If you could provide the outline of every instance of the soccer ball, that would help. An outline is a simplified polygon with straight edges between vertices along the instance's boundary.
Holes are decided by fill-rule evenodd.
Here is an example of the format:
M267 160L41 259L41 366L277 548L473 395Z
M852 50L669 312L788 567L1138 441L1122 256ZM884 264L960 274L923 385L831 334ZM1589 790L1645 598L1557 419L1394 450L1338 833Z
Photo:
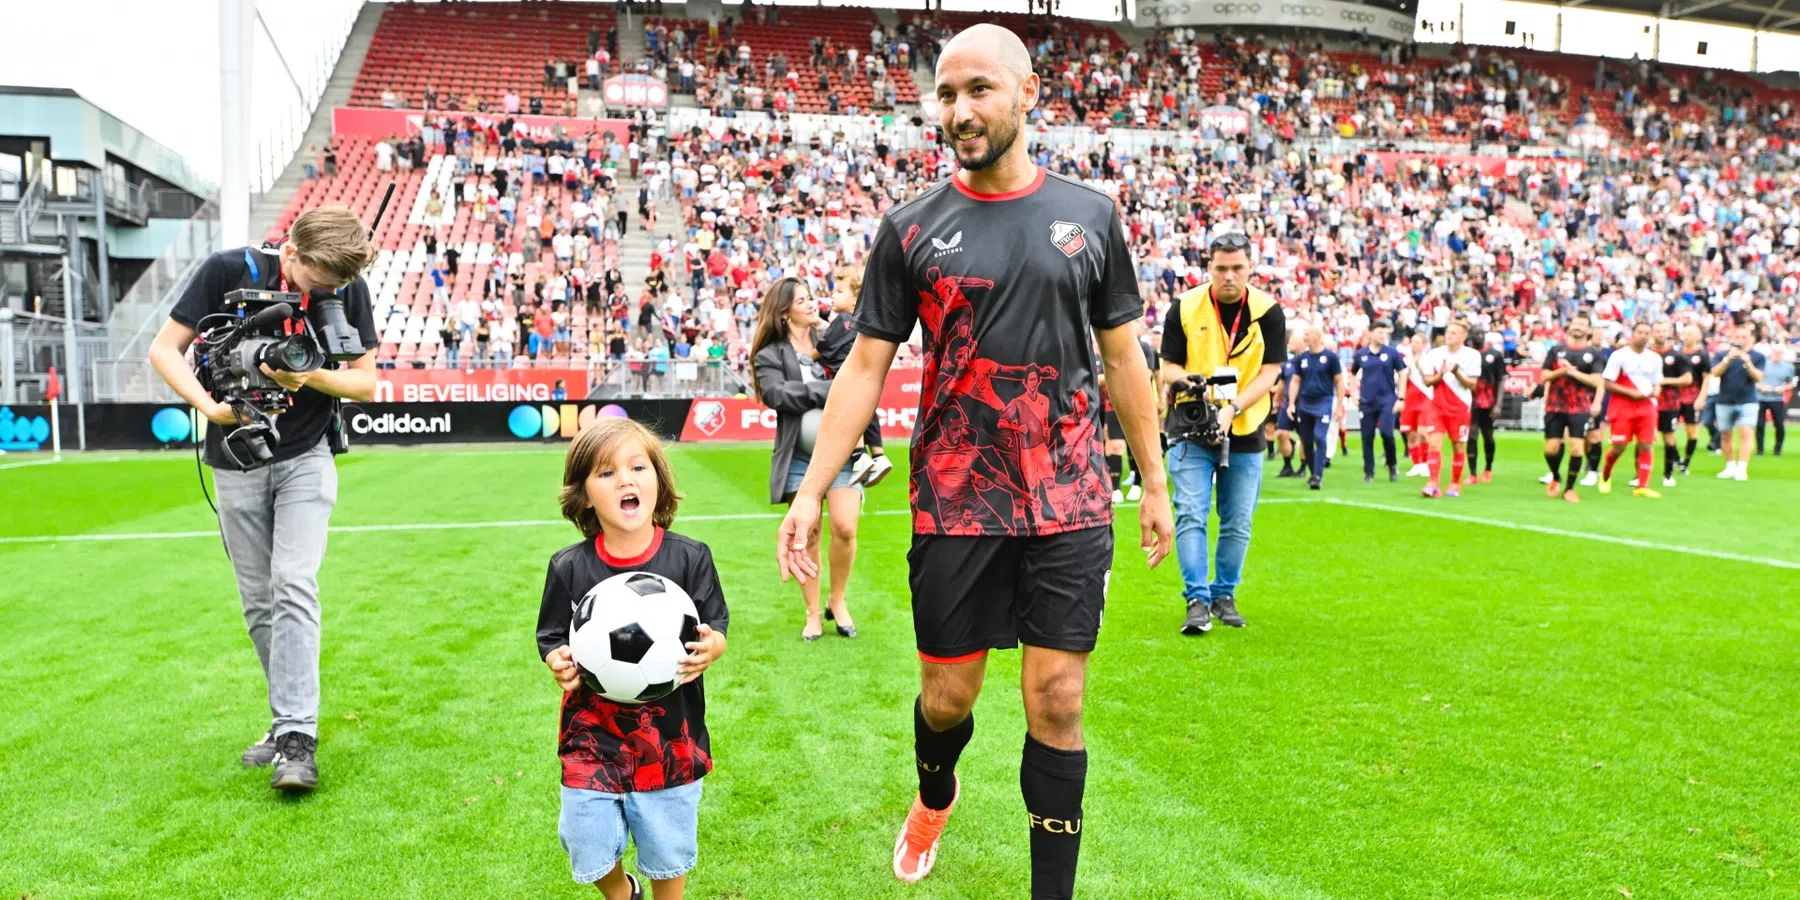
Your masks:
M798 449L809 454L813 452L823 413L818 409L813 409L805 412L802 417L798 439Z
M617 703L637 704L661 699L677 689L677 664L689 653L685 644L698 640L698 615L693 601L682 588L667 578L646 571L614 575L594 587L575 605L571 626L570 650L586 685L602 696Z

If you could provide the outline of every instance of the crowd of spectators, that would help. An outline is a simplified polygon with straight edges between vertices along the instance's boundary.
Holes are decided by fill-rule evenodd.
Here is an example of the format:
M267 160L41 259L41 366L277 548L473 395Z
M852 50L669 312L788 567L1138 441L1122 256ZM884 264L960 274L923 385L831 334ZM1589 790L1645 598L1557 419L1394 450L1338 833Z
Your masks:
M1577 310L1590 312L1610 330L1638 317L1696 324L1711 338L1730 322L1752 325L1762 343L1786 343L1800 289L1800 191L1786 103L1751 106L1740 89L1710 82L1677 97L1657 65L1597 65L1602 93L1482 50L1424 61L1402 46L1362 55L1164 29L1140 52L1051 25L1025 36L1048 79L1044 107L1075 112L1118 102L1128 124L1169 125L1170 142L1135 156L1104 145L1083 152L1041 141L1033 150L1042 165L1117 197L1144 288L1147 328L1158 329L1176 295L1202 280L1205 242L1224 229L1251 235L1257 282L1283 301L1293 334L1316 325L1340 348L1353 348L1375 319L1436 331L1460 317L1490 333L1517 365L1539 360ZM417 137L377 151L378 165L417 166L433 151L456 156L457 190L432 200L441 215L498 216L497 253L476 297L442 297L447 364L546 364L585 359L623 388L647 389L676 360L705 360L742 372L756 305L772 281L794 274L828 297L840 269L860 264L884 211L951 175L954 159L930 138L904 140L898 127L855 140L832 134L797 140L782 116L739 119L733 128L666 134L664 121L640 114L626 140L555 137L542 144L449 116ZM1644 130L1587 159L1517 164L1509 174L1470 156L1323 151L1307 138L1350 128L1376 134L1459 133L1473 127L1528 142L1587 94L1616 98L1618 115ZM651 26L651 64L730 92L779 71L688 57L697 36ZM945 27L918 19L899 32L872 34L869 58L893 67L933 53ZM1198 109L1221 102L1252 112L1250 133L1222 140L1192 127ZM654 243L648 276L626 283L617 263L617 241L635 227ZM731 44L730 19L717 23L720 47ZM458 266L435 251L433 268Z

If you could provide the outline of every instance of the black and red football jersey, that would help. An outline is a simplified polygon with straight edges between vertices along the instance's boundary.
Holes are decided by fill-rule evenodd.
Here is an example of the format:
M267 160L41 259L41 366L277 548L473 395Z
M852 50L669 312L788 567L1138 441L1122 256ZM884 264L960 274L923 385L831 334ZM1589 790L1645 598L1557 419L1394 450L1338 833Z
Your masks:
M1597 390L1571 377L1562 377L1548 383L1546 393L1545 412L1588 414ZM1565 343L1551 348L1542 365L1545 371L1553 371L1565 360L1573 370L1584 374L1597 375L1604 371L1605 356L1599 348L1591 346L1578 349L1569 348Z
M565 786L610 793L657 790L695 782L710 772L713 765L705 719L704 675L647 704L618 704L604 698L583 684L563 696L558 746ZM641 556L623 560L606 553L600 538L587 539L560 550L551 560L545 582L537 628L538 659L568 643L574 607L595 585L615 575L642 570L663 576L681 586L693 601L701 621L722 634L728 629L729 616L710 549L699 541L658 528L652 545Z
M1134 265L1112 197L1041 168L1030 186L1007 194L980 195L953 178L889 212L874 239L851 327L861 334L896 342L907 342L916 323L922 327L925 359L918 424L913 438L911 475L915 534L1038 535L1106 525L1112 521L1096 358L1090 332L1126 325L1144 315Z

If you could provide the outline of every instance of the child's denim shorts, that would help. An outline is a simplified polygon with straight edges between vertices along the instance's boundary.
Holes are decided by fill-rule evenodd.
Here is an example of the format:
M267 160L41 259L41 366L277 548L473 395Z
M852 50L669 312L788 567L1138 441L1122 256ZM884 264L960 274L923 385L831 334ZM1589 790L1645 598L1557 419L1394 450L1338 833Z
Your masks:
M637 871L642 877L661 880L684 875L696 865L698 853L697 830L702 780L673 788L616 794L562 786L559 837L569 855L574 881L591 884L606 875L624 856L628 834L638 847Z

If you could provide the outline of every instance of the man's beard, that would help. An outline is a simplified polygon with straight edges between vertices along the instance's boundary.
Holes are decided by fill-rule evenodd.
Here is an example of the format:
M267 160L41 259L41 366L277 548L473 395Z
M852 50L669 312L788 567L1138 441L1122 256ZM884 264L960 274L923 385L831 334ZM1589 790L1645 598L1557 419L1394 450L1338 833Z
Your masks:
M961 168L972 171L981 171L988 168L1008 151L1017 139L1020 130L1019 121L1015 119L1007 123L1010 127L1004 132L991 128L987 129L988 150L973 160L966 158L958 151L957 158Z

